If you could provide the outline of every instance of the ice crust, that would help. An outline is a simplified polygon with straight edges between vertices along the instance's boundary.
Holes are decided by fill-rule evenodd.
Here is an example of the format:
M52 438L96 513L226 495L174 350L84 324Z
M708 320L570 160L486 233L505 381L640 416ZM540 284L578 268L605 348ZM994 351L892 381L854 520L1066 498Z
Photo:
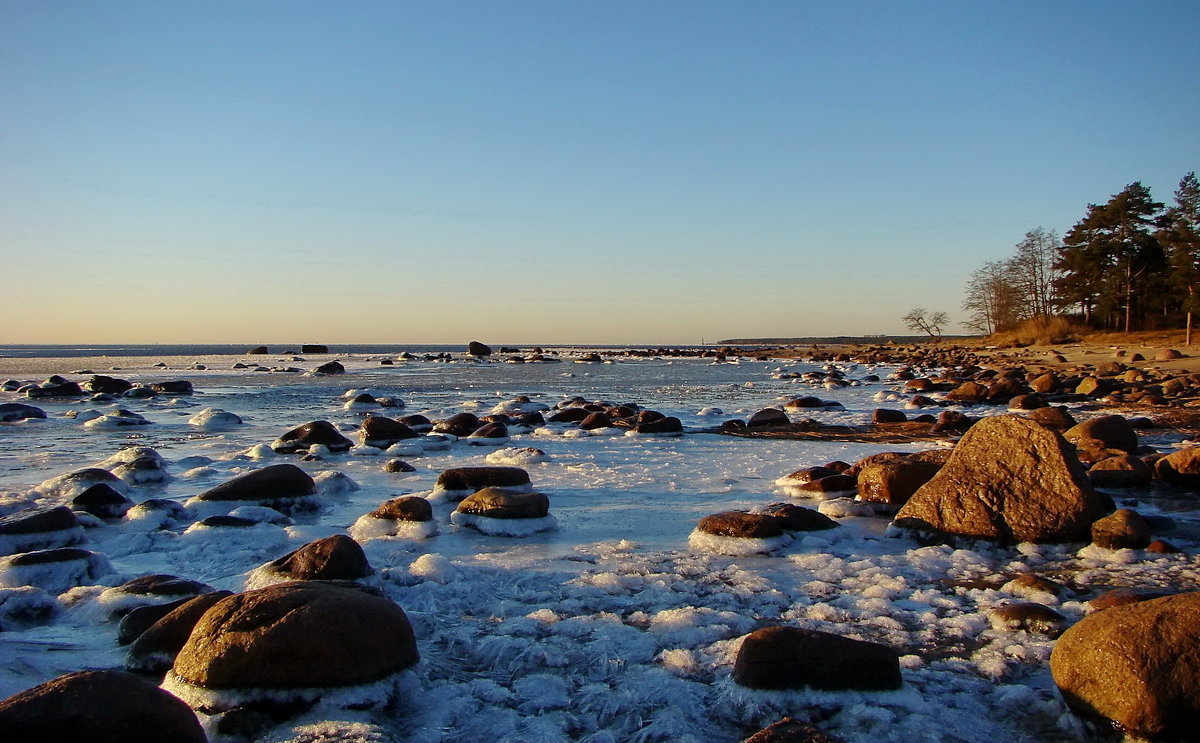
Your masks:
M930 446L751 440L690 433L682 438L591 436L559 423L513 437L510 448L535 446L547 452L544 461L501 461L508 449L481 449L451 439L429 447L409 441L418 471L401 479L381 471L379 458L322 452L319 463L274 453L267 445L285 430L314 419L355 427L362 417L342 408L346 383L408 400L413 410L438 420L468 408L490 411L524 393L549 408L569 396L644 403L698 430L813 391L846 407L804 411L825 424L864 425L881 391L898 405L908 397L897 381L839 389L771 374L817 368L803 364L658 361L581 366L568 378L546 365L400 363L380 369L377 358L348 358L346 378L230 372L228 358L205 362L211 371L188 372L207 404L236 412L246 423L227 430L201 430L188 422L195 410L162 399L127 403L155 424L134 429L87 430L63 415L69 404L48 402L46 425L5 427L14 444L0 451L0 513L60 503L66 491L36 492L38 484L121 450L132 432L166 456L175 481L128 486L131 499L167 498L181 503L222 481L267 463L292 462L319 479L321 491L287 528L266 522L243 528L200 528L165 516L135 507L122 521L89 527L86 547L109 558L113 572L59 594L25 587L0 589L0 698L79 668L121 665L108 587L146 573L169 573L238 591L250 570L320 537L352 530L380 577L379 588L407 611L423 658L392 703L358 711L339 706L389 699L388 688L353 689L322 697L312 711L261 736L263 741L457 741L734 742L785 714L811 722L851 743L987 740L991 743L1084 743L1096 738L1069 713L1050 681L1047 662L1054 640L1042 635L991 626L990 610L1015 600L1037 600L1077 622L1088 606L1071 594L1023 593L1010 580L1021 572L1070 573L1081 586L1128 584L1193 588L1200 584L1195 542L1174 539L1190 554L1170 555L1066 546L922 546L903 534L889 535L885 517L846 512L835 530L794 534L762 553L732 555L690 546L689 536L702 516L722 510L756 508L780 499L774 480L797 469L889 450L913 451ZM768 624L787 624L885 643L900 652L904 688L890 693L756 692L735 686L728 675L745 634ZM528 466L534 488L551 496L558 528L513 539L492 538L473 529L449 528L453 503L433 498L434 521L402 529L442 529L434 539L387 532L395 526L363 523L363 516L391 497L429 493L443 469L487 463ZM218 510L264 517L257 504L221 503ZM847 375L887 374L892 370L838 365ZM149 365L127 375L138 382L163 378ZM207 704L205 691L185 690Z

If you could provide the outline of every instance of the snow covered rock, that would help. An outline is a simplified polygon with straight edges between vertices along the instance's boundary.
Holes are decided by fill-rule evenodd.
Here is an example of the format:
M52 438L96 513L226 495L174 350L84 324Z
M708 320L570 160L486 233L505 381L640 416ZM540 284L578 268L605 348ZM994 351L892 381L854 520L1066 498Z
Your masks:
M852 497L857 495L857 481L855 477L845 474L834 474L797 485L787 485L782 488L787 495L794 497L821 500L843 497Z
M399 422L403 423L415 432L421 434L430 433L433 429L433 423L426 416L419 414L411 414L401 418Z
M888 646L844 637L828 633L787 626L776 626L757 630L745 638L737 654L732 674L733 681L742 686L754 689L769 690L810 688L824 690L894 690L902 686L898 653Z
M1068 705L1083 716L1098 716L1112 721L1130 734L1154 740L1194 740L1200 713L1200 631L1200 591L1115 607L1091 614L1067 630L1056 642L1050 661L1052 676Z
M361 445L385 449L393 445L406 440L419 438L420 434L402 422L383 416L369 416L363 420L359 430L359 441Z
M332 580L361 582L375 574L359 544L353 539L345 535L336 535L311 542L279 558L253 570L247 578L247 588L262 588L276 583L307 580Z
M1015 602L996 607L990 610L989 618L994 629L1011 631L1022 630L1056 637L1064 630L1068 623L1067 618L1055 610L1040 603L1026 602Z
M435 484L431 497L442 497L452 500L459 500L484 488L493 487L530 492L532 487L528 472L518 467L507 467L492 466L488 467L463 467L448 469L440 474Z
M135 505L125 513L125 525L140 531L151 531L157 529L168 529L178 527L192 520L192 514L184 505L177 502L165 499L148 499Z
M485 458L490 464L520 467L550 460L548 455L544 450L533 447L506 447L489 453Z
M165 461L155 451L153 456L141 456L122 461L112 466L110 471L128 485L158 484L168 482L170 478Z
M150 425L151 421L138 414L123 408L107 413L97 418L91 419L84 423L84 427L101 429L112 428L120 428Z
M823 466L815 466L799 469L775 480L774 484L782 488L798 487L812 481L840 473L830 468Z
M105 469L97 468L86 468L61 475L48 479L37 486L34 490L47 496L60 498L66 501L80 494L97 483L105 483L121 494L128 495L128 487L120 478Z
M895 524L906 528L999 541L1003 543L1087 541L1091 523L1106 513L1106 498L1093 489L1069 444L1056 431L1018 416L1004 415L981 419L961 439L944 467L912 496L896 515Z
M432 506L426 499L415 496L403 496L386 502L373 511L358 518L349 530L351 536L360 541L386 537L395 537L420 540L438 534L437 522L433 520Z
M71 546L84 541L84 531L72 510L64 506L51 508L27 508L0 518L0 556L33 550Z
M225 597L203 613L178 655L162 687L196 708L218 711L255 701L304 702L343 700L349 707L392 701L396 676L417 663L420 657L411 625L402 608L376 593L318 582L295 582Z
M726 511L702 517L696 528L689 536L688 543L693 549L721 554L733 555L766 554L778 549L791 542L791 538L784 534L781 520L768 514L739 511Z
M202 493L188 501L187 506L220 505L247 503L267 506L285 512L315 508L317 488L315 481L307 472L292 464L272 465L237 476Z
M272 443L271 448L277 453L286 454L301 451L308 451L311 447L319 445L324 446L331 452L335 453L346 452L353 446L353 442L343 436L333 424L327 421L314 421L287 431Z
M111 574L113 570L107 559L103 555L78 548L57 548L23 553L0 558L0 588L14 588L24 586L34 586L54 594L61 594L76 586L89 584L104 576Z
M210 407L202 410L188 420L188 424L205 431L218 431L232 429L243 424L243 420L236 414L219 409Z
M42 743L129 743L133 741L175 741L179 743L206 743L207 739L196 716L183 702L152 684L126 673L110 671L82 671L57 678L0 701L0 739L7 741L38 741Z
M487 487L472 494L461 501L451 516L451 522L458 526L473 528L487 534L499 536L523 536L556 528L558 522L549 512L549 498L540 492L519 491L495 487Z

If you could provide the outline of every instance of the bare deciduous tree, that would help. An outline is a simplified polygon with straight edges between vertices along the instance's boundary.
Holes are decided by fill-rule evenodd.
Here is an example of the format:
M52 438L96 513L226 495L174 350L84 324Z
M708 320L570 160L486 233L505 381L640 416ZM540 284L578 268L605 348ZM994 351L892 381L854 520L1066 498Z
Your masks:
M927 333L932 341L940 341L942 336L942 326L948 322L948 315L944 312L930 312L921 306L910 310L901 320L911 329Z

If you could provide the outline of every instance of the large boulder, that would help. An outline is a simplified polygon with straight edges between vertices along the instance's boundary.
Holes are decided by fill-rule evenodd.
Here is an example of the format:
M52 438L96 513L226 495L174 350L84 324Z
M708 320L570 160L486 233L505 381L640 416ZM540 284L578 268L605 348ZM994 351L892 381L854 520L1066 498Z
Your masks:
M127 615L120 624L118 640L131 645L126 660L126 668L137 672L163 675L171 668L177 655L187 641L193 629L203 615L215 604L233 594L228 591L214 591L167 604L142 607Z
M271 562L258 570L273 577L273 582L293 580L337 580L354 581L369 577L374 573L361 546L353 539L345 535L334 535L307 544Z
M894 461L880 461L862 464L858 468L857 478L858 498L863 501L895 506L902 505L922 486L926 483L941 469L942 465L937 463L906 458Z
M282 695L313 702L331 688L367 685L410 668L420 660L413 631L405 612L391 601L373 592L321 582L284 583L231 596L216 603L202 615L176 659L163 687L205 709L223 710L255 697L279 699Z
M125 673L110 671L81 671L57 678L0 701L0 740L13 742L73 743L206 743L207 738L195 714L180 700L150 683Z
M1155 462L1154 469L1158 478L1167 483L1200 492L1200 445L1182 449L1159 459Z
M533 490L527 470L515 467L483 466L481 467L462 467L447 469L440 474L433 489L433 495L443 495L451 499L461 499L479 490L489 487L497 487L509 490Z
M1134 736L1157 740L1195 740L1200 724L1200 591L1117 606L1089 615L1066 631L1056 642L1050 661L1052 676L1068 705L1082 714L1107 719Z
M30 419L46 419L47 415L42 409L21 403L4 403L0 405L0 422L12 422Z
M1091 523L1108 512L1108 500L1094 490L1069 444L1054 430L1016 415L987 417L971 427L958 444L944 467L912 496L896 515L895 523L901 527L998 541L1003 543L1089 541Z
M84 531L72 510L63 505L51 508L27 508L0 518L0 556L35 550L70 546L84 541Z
M898 652L888 646L818 631L786 626L776 626L757 630L745 638L735 659L732 678L739 685L754 689L769 690L812 688L822 690L895 690L902 686Z
M480 357L490 356L492 353L492 349L487 345L477 341L469 341L467 351L469 355Z
M362 445L385 449L401 441L420 437L418 433L404 423L382 416L369 416L364 419L359 431L359 440Z

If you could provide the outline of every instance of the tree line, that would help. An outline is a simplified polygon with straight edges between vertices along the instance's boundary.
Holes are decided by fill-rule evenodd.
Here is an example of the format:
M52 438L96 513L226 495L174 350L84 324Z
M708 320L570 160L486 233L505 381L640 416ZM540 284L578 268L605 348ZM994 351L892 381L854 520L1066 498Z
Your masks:
M1095 329L1131 331L1186 326L1190 344L1193 313L1200 308L1200 185L1191 171L1180 182L1170 206L1154 200L1147 186L1135 181L1103 204L1088 204L1086 214L1061 238L1056 231L1038 227L1026 233L1010 258L985 262L968 280L962 307L968 316L964 324L969 330L988 335L1014 328L1027 320L1054 315L1068 315Z

